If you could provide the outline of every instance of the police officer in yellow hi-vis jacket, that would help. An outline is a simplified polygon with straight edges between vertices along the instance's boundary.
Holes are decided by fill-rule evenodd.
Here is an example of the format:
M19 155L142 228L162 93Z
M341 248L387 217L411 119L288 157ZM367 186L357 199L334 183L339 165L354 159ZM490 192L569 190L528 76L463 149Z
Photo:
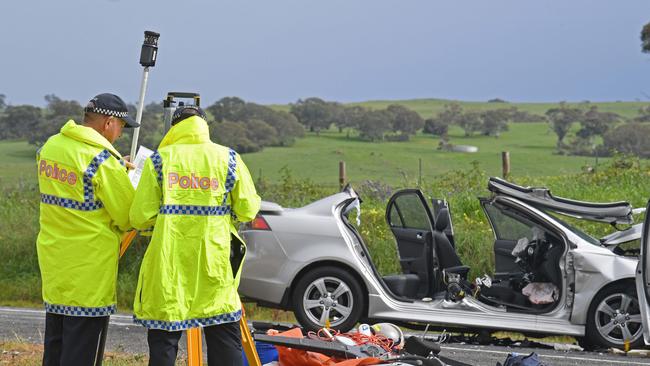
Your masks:
M151 241L142 261L134 302L134 321L148 328L148 340L150 351L149 365L161 366L174 365L182 330L194 327L203 327L208 350L208 365L242 365L241 338L238 321L241 317L241 303L237 292L245 249L235 227L235 221L245 222L252 220L259 210L260 201L248 170L235 150L211 142L205 115L199 107L187 106L178 108L173 115L171 129L164 137L157 151L146 161L130 213L131 224L138 229L154 228Z
M37 251L42 280L42 291L46 312L43 365L94 365L101 333L108 317L116 311L116 286L120 238L129 225L128 215L134 191L127 175L126 162L112 144L120 135L124 126L135 127L137 123L129 117L126 105L117 95L101 94L93 98L84 109L84 122L81 126L70 120L62 127L59 133L49 138L37 153L37 172L40 194L40 229L37 241Z

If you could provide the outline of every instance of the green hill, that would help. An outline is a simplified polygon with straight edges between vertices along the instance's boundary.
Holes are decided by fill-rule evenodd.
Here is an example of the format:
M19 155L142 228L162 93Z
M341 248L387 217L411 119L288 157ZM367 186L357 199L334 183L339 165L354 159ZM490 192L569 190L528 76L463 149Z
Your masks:
M317 183L336 185L338 181L338 161L346 161L349 181L375 180L391 184L417 181L419 174L419 159L422 159L422 175L425 180L448 170L468 169L475 160L489 175L501 175L501 151L509 151L511 155L512 173L518 176L554 176L579 172L586 165L593 166L605 160L597 161L593 158L555 155L556 136L545 123L511 123L509 131L505 132L498 138L481 136L465 137L457 126L450 129L451 144L470 145L480 148L477 153L456 153L437 150L439 140L430 135L420 134L408 142L386 142L372 143L358 140L353 135L347 138L347 131L340 133L334 130L321 132L320 136L310 133L291 147L272 147L256 153L244 154L243 158L256 179L261 176L272 181L278 180L281 176L280 170L286 166L293 176L310 179ZM35 148L19 141L1 141L0 152L4 157L0 162L0 183L35 178L34 159ZM450 101L434 99L419 99L399 101L370 101L358 104L373 108L384 108L390 104L402 104L418 112L425 118L431 117ZM557 103L510 103L458 102L466 109L491 109L515 106L519 109L533 113L542 114ZM604 102L595 104L602 111L616 112L626 117L633 117L645 103L633 102ZM273 108L288 110L288 105L274 105ZM220 131L211 131L216 135Z

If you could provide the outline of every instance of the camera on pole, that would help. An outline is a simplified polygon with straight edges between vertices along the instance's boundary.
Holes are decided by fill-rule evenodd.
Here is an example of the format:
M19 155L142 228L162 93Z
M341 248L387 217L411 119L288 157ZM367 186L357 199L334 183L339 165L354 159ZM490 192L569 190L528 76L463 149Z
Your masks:
M158 42L160 34L155 32L149 31L145 31L145 37L144 42L142 46L140 58L140 64L144 67L151 67L155 66L158 48Z
M158 50L158 42L160 34L152 31L144 31L145 38L141 50L140 63L144 68L139 101L137 107L136 122L140 124L144 107L144 100L148 78L149 68L155 66ZM139 127L135 127L133 132L133 136L130 154L131 158L134 159L137 151L139 134Z

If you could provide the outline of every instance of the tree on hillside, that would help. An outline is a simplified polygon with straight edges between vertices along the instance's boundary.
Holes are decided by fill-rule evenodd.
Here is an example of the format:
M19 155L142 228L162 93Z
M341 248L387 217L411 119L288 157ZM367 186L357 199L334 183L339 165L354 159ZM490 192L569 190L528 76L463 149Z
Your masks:
M632 120L639 122L650 122L650 106L646 106L648 107L641 107L638 111L638 115Z
M329 128L333 122L335 117L335 107L331 104L319 98L313 97L304 100L300 99L295 103L291 104L291 108L290 112L297 118L299 122L309 129L309 130L318 134L322 130Z
M390 130L391 126L391 114L386 110L368 110L359 119L357 128L358 128L361 138L372 141L383 140L386 132Z
M426 120L423 129L424 132L440 136L446 138L447 136L449 124L458 124L463 112L462 106L458 103L454 102L453 103L445 104L440 112L439 112L432 118Z
M426 119L424 125L423 132L442 137L447 137L449 124L437 117Z
M328 102L331 109L331 113L332 117L331 118L333 122L338 129L340 134L344 130L342 129L349 127L348 124L347 117L345 113L345 108L346 108L343 104L336 102Z
M487 101L489 103L508 103L507 101L500 98L494 98Z
M634 123L621 124L604 135L604 148L610 151L615 151L627 154L631 154L645 158L650 158L650 144L647 143L650 138L650 124L632 122Z
M573 155L583 155L590 156L603 154L608 149L596 145L595 136L604 136L608 130L612 129L621 120L621 116L615 113L607 112L599 112L597 106L591 106L588 111L583 114L580 120L581 128L576 132L576 136L566 148L565 146L566 151Z
M503 132L508 130L508 123L512 115L511 111L507 109L497 109L493 110L487 110L481 113L481 118L482 122L481 129L482 133L487 136L493 136L497 137Z
M359 122L362 117L367 113L366 109L360 106L344 106L340 111L336 121L337 127L339 128L339 132L342 132L344 128L350 129L354 128L358 128ZM350 138L349 133L349 129L346 137Z
M3 114L0 118L0 140L5 139L28 139L30 135L42 122L43 117L41 108L29 105L21 105L17 106L11 105L6 107Z
M640 37L642 42L642 52L646 53L650 53L650 23L648 23L643 26Z
M565 102L561 102L559 108L552 108L546 111L546 115L548 118L552 128L558 137L557 146L559 150L565 146L563 140L574 122L580 121L582 114L582 110L578 108L568 107Z
M476 132L480 130L482 126L481 112L475 111L467 111L463 113L458 117L457 123L464 131L466 136L472 136Z
M212 104L205 109L212 114L214 118L217 122L221 122L225 120L232 121L239 121L246 103L245 101L237 97L225 97Z
M510 116L510 121L515 123L520 122L546 122L547 120L546 116L537 114L531 113L527 111L521 110L514 106L509 108Z
M257 123L253 123L254 126L258 126L263 128L263 130L268 131L267 126L270 126L274 130L267 136L273 136L273 138L267 138L257 133L250 132L256 138L251 138L242 145L249 149L248 141L258 145L257 149L267 146L290 146L295 142L295 138L304 136L304 128L291 113L280 111L276 111L268 107L254 103L248 102L236 97L225 97L206 108L215 118L217 122L227 121L245 124L252 121L263 122L264 126ZM213 128L219 129L219 124L215 124Z
M398 104L392 104L387 107L387 111L391 116L391 125L393 132L399 133L407 138L408 141L408 135L415 135L418 130L422 129L424 122L421 116L416 112Z
M591 139L596 136L603 136L609 129L614 127L622 118L620 115L610 112L599 112L597 106L592 106L582 117L580 121L581 129L576 134L578 137L586 139Z
M83 108L77 101L71 100L64 100L53 94L51 94L44 97L47 102L47 105L44 111L44 116L34 130L32 130L28 137L29 143L40 147L49 137L59 132L61 127L69 120L74 120L78 123L81 123L83 119Z
M239 123L227 121L224 121L220 123L212 122L211 135L215 142L232 148L241 153L245 153L259 151L260 147L249 139L248 139L245 125L243 123Z
M5 109L7 107L6 100L6 96L4 94L0 94L0 111Z
M253 119L245 122L246 132L246 137L260 147L278 145L277 137L277 133L275 129L265 122L257 119Z
M437 118L440 121L445 123L449 125L454 124L458 124L459 121L463 113L463 109L461 105L456 102L452 102L443 106L443 110L438 113Z
M305 133L304 127L299 123L294 115L284 111L273 111L273 113L266 116L266 117L263 121L275 129L277 137L275 145L284 146L290 146L294 144L296 138L304 137Z

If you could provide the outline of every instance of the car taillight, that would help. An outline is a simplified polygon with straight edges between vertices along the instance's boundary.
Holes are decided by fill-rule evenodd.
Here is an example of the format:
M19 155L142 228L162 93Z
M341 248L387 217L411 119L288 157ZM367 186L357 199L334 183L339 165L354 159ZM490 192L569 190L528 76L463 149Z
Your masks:
M253 219L253 220L250 225L251 230L271 230L270 227L267 222L262 216L258 215Z

